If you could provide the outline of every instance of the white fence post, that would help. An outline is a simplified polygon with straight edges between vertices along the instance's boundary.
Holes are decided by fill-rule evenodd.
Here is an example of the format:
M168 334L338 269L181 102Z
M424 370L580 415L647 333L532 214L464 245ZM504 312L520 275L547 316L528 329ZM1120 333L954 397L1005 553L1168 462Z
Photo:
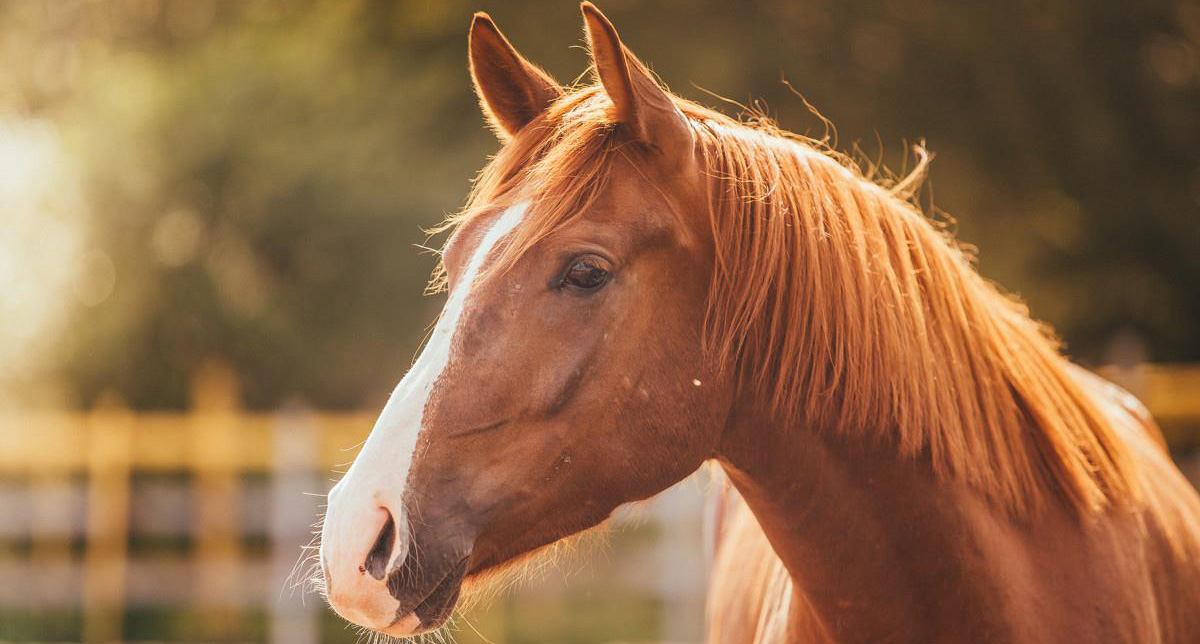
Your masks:
M319 641L319 599L305 596L306 587L291 587L290 584L304 581L292 578L293 569L303 575L303 562L297 570L297 559L309 555L301 549L312 539L312 525L324 499L315 495L324 490L319 476L317 428L312 412L296 402L286 404L273 428L274 473L271 479L270 532L272 591L268 598L271 613L270 637L273 644L310 644Z
M706 574L703 547L701 509L708 480L707 468L702 469L659 495L652 503L652 512L659 528L657 555L659 570L658 591L662 600L661 637L663 642L680 643L702 642L703 638L704 609Z

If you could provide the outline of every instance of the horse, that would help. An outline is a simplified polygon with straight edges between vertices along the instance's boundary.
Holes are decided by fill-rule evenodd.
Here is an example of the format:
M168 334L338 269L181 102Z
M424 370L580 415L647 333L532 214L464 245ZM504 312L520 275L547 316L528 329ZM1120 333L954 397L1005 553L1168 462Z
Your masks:
M465 207L450 219L436 283L449 293L425 347L395 389L353 464L329 494L318 556L327 601L345 619L377 633L406 637L445 625L462 596L556 543L600 524L623 504L650 498L710 462L724 474L709 600L708 639L714 642L1186 642L1200 634L1200 499L1173 463L1151 418L1133 397L1068 361L1053 334L1022 304L979 275L964 250L913 203L913 180L874 181L845 157L763 120L738 120L670 94L627 47L605 15L586 1L581 8L596 83L566 88L520 55L486 14L476 14L469 31L469 69L484 115L503 145L475 182Z

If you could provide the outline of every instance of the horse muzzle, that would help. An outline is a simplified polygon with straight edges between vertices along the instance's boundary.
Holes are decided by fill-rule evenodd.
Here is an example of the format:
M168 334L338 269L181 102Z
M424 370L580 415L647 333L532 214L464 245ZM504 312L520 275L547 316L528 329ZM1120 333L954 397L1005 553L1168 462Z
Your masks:
M328 510L323 527L320 556L327 601L337 614L357 625L392 636L408 636L439 628L449 619L457 603L471 552L470 541L461 537L443 538L432 530L414 531L401 501L382 498L379 494L351 494L339 483L330 494Z

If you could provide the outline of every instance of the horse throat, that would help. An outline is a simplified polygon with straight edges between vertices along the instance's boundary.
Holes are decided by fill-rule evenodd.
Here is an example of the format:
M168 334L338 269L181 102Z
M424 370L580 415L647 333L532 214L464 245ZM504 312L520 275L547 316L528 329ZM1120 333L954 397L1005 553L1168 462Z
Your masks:
M929 641L950 636L948 641L969 641L978 628L1003 630L1005 572L992 569L996 551L1014 542L1007 535L1017 529L1010 519L969 488L948 484L915 460L899 457L894 449L848 441L839 434L773 423L765 415L741 413L729 428L719 461L757 518L773 548L788 569L797 592L803 593L828 630L840 641L883 641L900 632L910 641ZM964 618L948 624L938 617L950 614ZM945 629L966 628L958 640Z

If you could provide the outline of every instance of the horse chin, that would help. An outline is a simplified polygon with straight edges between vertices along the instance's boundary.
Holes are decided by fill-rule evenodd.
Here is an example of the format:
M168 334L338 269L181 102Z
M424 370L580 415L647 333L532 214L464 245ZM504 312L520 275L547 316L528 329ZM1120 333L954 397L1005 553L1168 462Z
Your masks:
M435 602L426 601L415 611L405 614L388 627L381 629L372 629L382 634L401 638L419 635L435 631L443 627L455 611L458 599L458 588L454 588L449 598Z
M386 628L382 629L375 629L376 632L395 637L407 637L420 634L427 631L421 628L421 619L414 613L409 613L403 617L399 618L392 624Z
M385 628L370 629L385 635L401 638L407 638L435 631L442 628L460 605L471 605L480 594L491 596L494 582L511 568L512 561L486 570L467 574L451 574L411 611L398 616L394 622Z
M406 637L418 635L439 629L446 624L458 605L464 582L466 570L466 558L461 563L453 568L413 609L406 612L398 612L396 620L385 628L375 630L386 635L397 637Z

